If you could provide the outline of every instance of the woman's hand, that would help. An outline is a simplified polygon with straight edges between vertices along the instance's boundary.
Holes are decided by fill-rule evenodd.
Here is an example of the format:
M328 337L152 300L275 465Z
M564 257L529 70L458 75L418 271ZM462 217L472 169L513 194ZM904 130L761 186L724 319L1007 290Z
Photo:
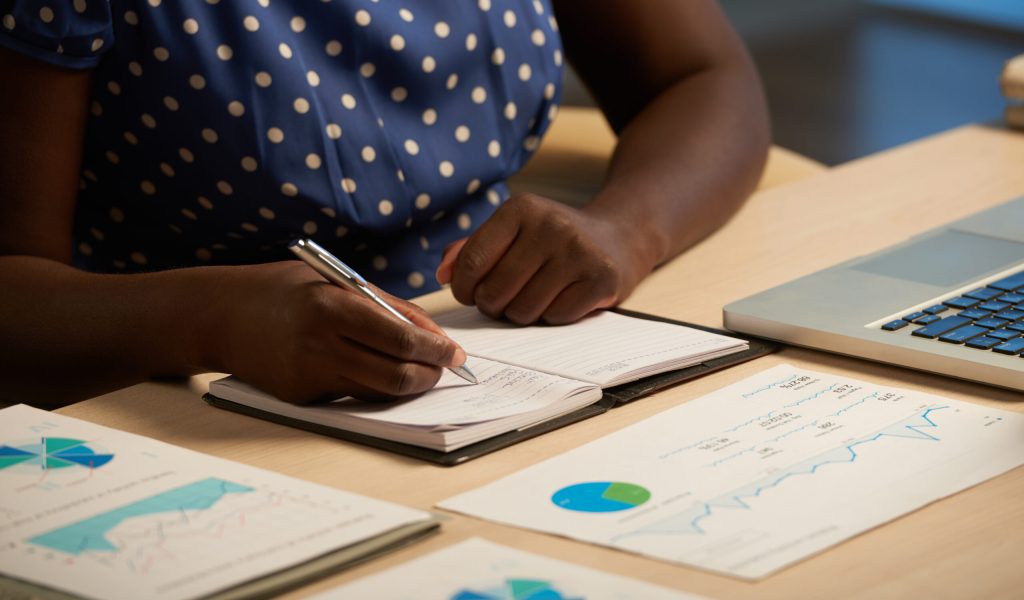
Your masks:
M631 225L610 215L571 207L533 194L522 194L509 200L471 236L452 244L447 250L437 271L437 280L443 284L450 282L455 298L464 304L474 305L491 317L506 317L515 323L528 324L541 319L552 324L573 322L594 310L613 306L625 299L657 262L653 253L640 246L647 246L643 231L631 231Z
M366 399L383 399L425 392L436 384L444 367L462 365L467 355L419 307L377 289L379 294L418 326L403 323L364 297L330 283L301 262L283 262L262 265L223 268L211 315L217 323L212 359L218 370L229 372L283 400L298 404L350 395Z

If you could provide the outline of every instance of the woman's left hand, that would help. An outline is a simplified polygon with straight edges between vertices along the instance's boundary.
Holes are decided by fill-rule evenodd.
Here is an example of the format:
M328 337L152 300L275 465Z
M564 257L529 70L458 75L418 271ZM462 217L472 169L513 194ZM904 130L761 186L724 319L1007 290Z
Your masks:
M633 231L631 225L609 215L571 207L534 194L522 194L510 199L470 237L457 241L447 248L437 271L437 280L443 284L450 283L456 300L467 305L476 305L483 313L495 318L505 317L518 324L528 324L540 320L553 324L572 323L594 310L616 305L628 296L643 277L653 269L657 261L643 251L645 231Z

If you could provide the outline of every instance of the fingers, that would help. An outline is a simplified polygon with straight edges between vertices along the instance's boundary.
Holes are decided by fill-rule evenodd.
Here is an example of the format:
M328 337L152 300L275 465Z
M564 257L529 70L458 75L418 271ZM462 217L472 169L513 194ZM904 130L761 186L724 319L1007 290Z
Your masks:
M595 276L582 278L567 261L549 261L504 308L503 315L514 323L525 325L542 319L549 324L563 324L573 322L597 309L613 306L617 299L614 276Z
M335 374L330 380L323 382L308 380L295 384L282 393L273 394L278 398L291 404L304 405L323 403L349 396L368 401L386 401L395 399L395 397L380 391L369 388L347 378ZM327 392L323 390L332 390Z
M371 390L390 396L405 396L424 392L434 387L442 374L442 368L425 364L397 359L393 356L380 353L347 339L341 339L336 349L336 356L340 358L337 370L340 385L346 379Z
M525 325L537 322L548 307L567 285L563 268L555 262L548 262L543 266L507 305L504 309L503 315L516 324Z
M474 304L485 314L493 318L499 318L506 313L506 307L521 294L524 289L550 261L546 255L536 252L536 245L520 238L513 245L476 287L473 293ZM554 285L555 281L548 284Z
M418 326L443 336L447 337L445 333L433 320L428 313L419 306L409 301L389 294L378 289L377 294L401 314Z
M644 265L635 266L627 237L621 229L603 219L531 194L522 194L508 201L467 240L458 242L448 249L438 270L439 281L450 278L453 295L462 304L475 304L484 313L493 317L505 316L517 323L526 324L542 319L554 324L574 321L597 308L612 306L627 295L638 279L635 273L644 271Z
M447 246L435 274L436 279L440 285L445 285L451 282L456 259L469 238L462 238Z
M465 362L465 352L451 339L439 332L439 328L427 317L410 308L407 303L395 303L405 315L413 321L414 325L403 322L383 310L370 300L344 290L338 289L329 295L336 299L332 306L328 308L327 324L336 336L346 338L378 352L405 361L410 361L438 367L459 366ZM430 329L418 326L418 323L429 324Z
M544 310L542 316L545 322L554 325L565 324L575 322L595 310L615 305L616 297L614 292L609 292L604 284L592 281L588 282L578 281L566 287L558 295Z
M386 400L425 392L435 386L443 371L439 368L412 362L406 362L379 353L349 340L337 340L333 345L309 356L284 390L275 395L286 401L296 404L304 404L350 396L369 401Z
M520 222L519 211L514 203L504 205L481 226L479 230L467 239L455 258L451 278L451 288L454 296L461 304L474 305L474 293L477 286L503 257L518 235Z
M398 311L409 319L418 327L431 332L449 341L455 345L455 351L452 358L454 364L444 366L460 366L465 363L467 356L464 350L453 340L448 335L440 326L436 324L429 314L420 307L408 301L399 298L389 297L387 299Z

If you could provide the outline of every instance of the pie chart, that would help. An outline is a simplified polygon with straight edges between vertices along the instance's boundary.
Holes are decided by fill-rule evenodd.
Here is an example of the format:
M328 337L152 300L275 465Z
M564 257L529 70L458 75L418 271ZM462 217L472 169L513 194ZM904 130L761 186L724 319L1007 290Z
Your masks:
M587 482L575 484L562 488L552 495L551 500L555 505L568 510L580 512L599 513L615 512L631 509L646 503L651 497L650 491L643 487L635 484L622 482Z
M55 438L44 438L37 443L14 446L8 445L0 445L0 471L19 465L24 466L36 467L40 470L49 470L80 467L90 469L102 467L114 458L114 454L98 452L81 439Z

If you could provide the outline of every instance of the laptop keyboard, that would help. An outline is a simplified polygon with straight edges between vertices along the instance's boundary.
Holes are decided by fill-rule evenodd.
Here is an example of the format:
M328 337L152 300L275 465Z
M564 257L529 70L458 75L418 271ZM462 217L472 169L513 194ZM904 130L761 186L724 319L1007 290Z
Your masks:
M911 335L959 345L978 350L1018 356L1024 353L1024 270L959 296L952 297L939 304L911 313L880 326L885 331L898 331L912 326Z

